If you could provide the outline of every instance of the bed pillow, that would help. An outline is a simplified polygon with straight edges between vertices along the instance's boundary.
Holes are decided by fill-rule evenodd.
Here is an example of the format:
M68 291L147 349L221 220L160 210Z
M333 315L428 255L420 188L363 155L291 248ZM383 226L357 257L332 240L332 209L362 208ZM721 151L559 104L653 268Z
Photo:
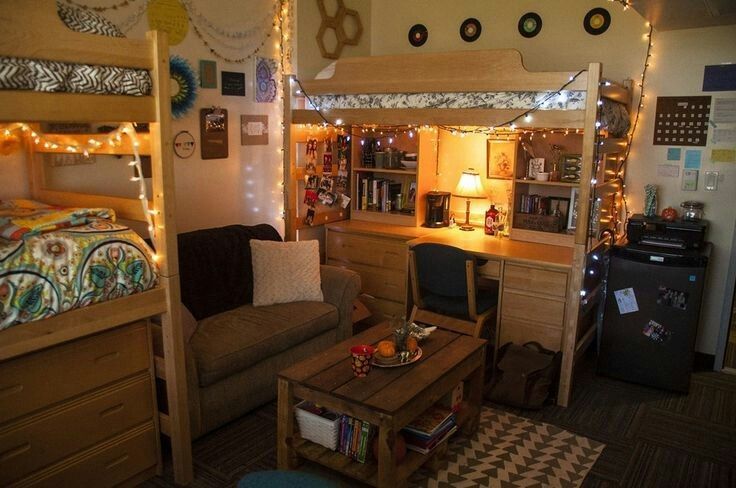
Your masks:
M253 277L253 306L259 306L300 301L324 301L321 287L319 247L319 242L315 240L292 242L277 242L252 239L250 243L252 257Z

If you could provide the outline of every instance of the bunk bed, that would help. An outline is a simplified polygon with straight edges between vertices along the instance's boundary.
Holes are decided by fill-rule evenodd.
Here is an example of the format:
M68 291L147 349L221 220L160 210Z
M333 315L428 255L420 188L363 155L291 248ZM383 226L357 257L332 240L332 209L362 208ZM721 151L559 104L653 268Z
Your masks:
M2 479L11 484L87 482L96 486L140 482L161 470L159 432L170 437L176 483L186 484L192 480L190 427L188 413L183 338L180 323L180 305L170 121L168 48L165 36L150 31L144 39L128 39L84 31L90 11L69 11L69 6L52 0L34 0L11 6L5 1L0 12L0 57L7 72L29 72L22 63L30 59L34 70L42 72L46 64L53 73L71 73L75 68L87 82L91 67L102 75L90 90L80 86L37 86L22 77L0 81L0 122L7 134L13 130L23 137L28 163L30 198L44 204L17 202L5 205L34 208L71 207L109 209L123 219L151 224L154 252L133 234L131 247L144 259L133 272L137 279L145 278L132 294L111 293L106 301L83 299L75 307L6 321L0 331L0 444L7 476ZM61 191L46 187L41 154L88 147L90 134L43 134L44 144L40 144L40 123L125 123L113 133L118 140L89 149L97 154L129 155L137 152L151 155L152 201ZM122 395L120 402L98 414L106 427L116 423L115 415L139 411L144 403L152 409L149 420L121 434L96 427L96 412L87 411L103 399ZM68 222L59 224L65 237L97 230L122 231L120 225L85 217L81 222L88 227L66 229ZM152 357L152 318L161 324L164 358ZM156 412L155 376L166 380L167 412ZM128 138L133 123L148 123L149 132ZM130 403L129 388L140 388L147 385L140 402ZM133 90L107 89L105 79L114 78ZM93 446L74 443L87 437L98 439ZM46 238L38 229L29 228L27 236ZM104 461L104 453L115 455L113 461ZM78 32L70 31L69 24L79 24ZM12 479L13 471L23 474L22 479Z
M534 248L544 274L557 280L546 285L560 287L553 301L541 300L564 305L557 334L563 356L558 402L562 406L569 404L574 364L595 338L597 314L605 288L600 274L592 281L586 266L603 254L611 239L599 239L600 230L619 231L620 221L597 210L595 227L590 223L594 203L600 199L611 200L619 215L624 174L623 164L631 98L631 82L617 83L602 79L602 64L592 62L579 71L531 72L524 68L519 51L512 50L488 50L339 59L312 80L285 79L285 87L290 81L293 89L286 93L284 123L292 129L286 131L284 174L290 175L285 188L286 219L295 219L300 202L294 164L296 145L302 132L331 124L356 139L363 131L404 125L416 132L418 128L436 127L424 141L418 136L418 169L409 172L421 188L434 189L426 174L439 175L436 128L449 131L458 126L479 127L492 133L496 127L505 126L503 134L509 135L509 121L515 121L511 133L521 134L526 129L559 129L582 134L580 184L566 184L579 189L578 224L574 233L563 235L512 229L511 239L550 246ZM451 236L443 241L421 229L422 218L418 216L424 205L417 194L417 218L363 211L354 197L351 207L351 224L338 223L327 225L327 262L365 271L372 281L364 277L364 285L406 269L405 263L379 270L383 247L395 254L404 244L438 241L453 245ZM350 257L342 241L370 240L372 250L378 257L367 262L359 256ZM361 159L360 145L352 143L353 176L351 184L355 186L361 172L373 172L372 168L355 168ZM391 300L374 300L383 290L367 291L371 300L391 304L395 314L397 302L406 309L406 293L384 298ZM489 277L504 281L503 257ZM469 248L495 249L496 244L471 244L467 235L461 239ZM513 296L535 298L522 286L517 286ZM524 263L515 262L513 271L532 272ZM616 162L606 174L604 159ZM514 186L531 184L515 176ZM404 231L390 228L401 219ZM499 325L506 307L499 303ZM511 296L501 288L500 302ZM376 170L388 173L402 173L402 170ZM522 319L509 322L523 327ZM525 282L529 276L515 276ZM524 113L534 114L525 120Z

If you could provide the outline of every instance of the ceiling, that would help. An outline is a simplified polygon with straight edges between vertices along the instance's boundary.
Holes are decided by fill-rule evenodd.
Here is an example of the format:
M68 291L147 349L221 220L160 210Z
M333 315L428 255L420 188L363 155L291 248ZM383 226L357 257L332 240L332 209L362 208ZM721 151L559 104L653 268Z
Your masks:
M736 24L736 0L631 0L632 7L659 31L673 30Z

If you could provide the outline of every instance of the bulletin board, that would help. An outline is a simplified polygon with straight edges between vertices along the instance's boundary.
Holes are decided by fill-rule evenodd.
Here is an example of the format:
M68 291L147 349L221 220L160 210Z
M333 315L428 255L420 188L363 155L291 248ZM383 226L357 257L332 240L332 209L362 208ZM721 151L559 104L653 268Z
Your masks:
M656 113L653 145L702 146L706 145L711 103L711 96L695 96L693 97L657 97Z

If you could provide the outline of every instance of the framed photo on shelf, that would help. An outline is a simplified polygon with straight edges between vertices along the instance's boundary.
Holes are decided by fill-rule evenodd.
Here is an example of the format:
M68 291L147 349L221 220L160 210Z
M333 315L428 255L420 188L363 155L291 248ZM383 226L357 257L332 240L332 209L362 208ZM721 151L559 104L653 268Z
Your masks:
M550 215L555 215L558 211L559 213L561 225L561 228L564 228L568 221L568 217L570 208L571 199L566 197L560 197L550 196L549 199L550 202L549 207L549 211Z
M517 146L517 139L488 139L487 144L487 177L498 179L512 179L514 174Z
M569 210L567 222L567 229L572 230L576 229L577 225L578 215L578 206L579 188L572 188L571 193L569 206Z

